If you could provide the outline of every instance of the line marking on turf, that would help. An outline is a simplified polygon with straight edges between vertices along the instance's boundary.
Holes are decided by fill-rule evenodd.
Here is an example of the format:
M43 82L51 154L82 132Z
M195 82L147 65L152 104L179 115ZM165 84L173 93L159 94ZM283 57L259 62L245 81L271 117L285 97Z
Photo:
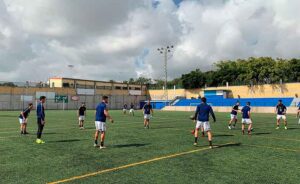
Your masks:
M257 137L259 137L257 138L261 137L269 139L283 140L292 141L300 142L300 141L299 139L285 138L279 137L267 136L259 135L255 135L255 133L254 133L250 136L254 138ZM229 133L231 132L214 131L216 132L212 132L215 133L220 133L230 135L232 135L237 136L242 134L238 134L233 132Z
M300 152L300 150L296 150L287 148L274 147L270 146L258 145L245 144L241 144L243 145L253 147L267 148L272 149L285 151Z
M137 162L130 164L125 165L113 168L102 170L86 174L65 179L47 183L48 184L56 184L68 182L76 180L90 177L105 173L111 172L128 168L146 164L162 160L176 157L194 153L197 152L205 151L206 150L210 150L209 146L204 148L202 148L184 152L178 153L160 157L158 157L148 160ZM235 144L233 143L227 143L222 145L216 146L216 148L232 144Z

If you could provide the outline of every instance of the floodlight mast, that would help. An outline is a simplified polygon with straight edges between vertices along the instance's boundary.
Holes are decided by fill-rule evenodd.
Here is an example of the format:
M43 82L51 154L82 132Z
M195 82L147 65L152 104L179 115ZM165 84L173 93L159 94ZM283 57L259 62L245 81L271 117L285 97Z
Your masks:
M164 85L164 95L166 102L166 106L168 102L168 90L167 86L168 78L168 72L167 68L168 64L168 55L172 53L170 52L173 51L174 47L173 45L169 45L171 46L162 47L157 49L158 52L164 56L164 72L165 76Z

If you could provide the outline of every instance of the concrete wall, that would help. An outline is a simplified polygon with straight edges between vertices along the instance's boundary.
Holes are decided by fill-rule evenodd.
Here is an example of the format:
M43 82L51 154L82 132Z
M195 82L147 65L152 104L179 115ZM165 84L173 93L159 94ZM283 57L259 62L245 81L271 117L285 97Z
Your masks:
M182 106L167 106L161 110L168 111L179 111L194 112L196 109L196 107ZM256 113L273 113L275 112L275 108L273 107L251 107L251 112ZM216 106L212 109L216 112L226 112L230 113L232 109L231 107L216 107ZM296 114L298 110L298 108L296 107L287 107L287 114Z
M300 95L300 83L286 83L286 84L279 85L281 84L265 85L256 85L252 87L248 86L242 86L214 87L204 88L207 90L228 90L232 92L228 95L231 97L236 98L239 96L242 98L261 98L284 97L295 97L296 95ZM177 89L175 90L171 89L173 90L168 90L168 98L173 100L175 96L183 96L189 99L193 97L194 98L198 98L199 95L203 97L204 91L203 93L204 89ZM153 100L160 100L165 99L164 96L164 90L150 90L149 89L148 94Z

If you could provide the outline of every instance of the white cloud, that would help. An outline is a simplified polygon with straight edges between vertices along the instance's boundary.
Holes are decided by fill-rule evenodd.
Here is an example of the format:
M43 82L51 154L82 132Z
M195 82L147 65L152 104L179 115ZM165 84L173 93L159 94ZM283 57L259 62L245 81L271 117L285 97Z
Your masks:
M163 78L163 57L156 50L160 46L174 45L175 49L173 55L168 64L169 70L169 77L173 78L196 68L210 69L213 63L219 60L243 58L251 56L299 57L300 37L300 13L298 9L300 2L296 0L270 0L266 1L256 0L213 0L185 0L177 7L172 0L145 0L141 1L131 0L88 1L80 0L33 0L29 1L17 0L0 0L0 80L12 81L22 81L29 80L40 81L54 75L87 78L102 80L126 80L131 77L143 76L157 78ZM75 66L72 70L67 66L71 64ZM154 7L152 2L156 2Z

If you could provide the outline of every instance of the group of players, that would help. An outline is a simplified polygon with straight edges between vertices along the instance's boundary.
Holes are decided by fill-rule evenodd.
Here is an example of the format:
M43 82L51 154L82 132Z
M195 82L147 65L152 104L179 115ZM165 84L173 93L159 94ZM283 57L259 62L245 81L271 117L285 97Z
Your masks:
M212 135L211 128L209 120L210 114L216 123L216 119L212 107L208 105L205 97L201 98L201 103L197 107L195 113L191 118L195 122L196 126L193 132L195 138L194 145L197 145L198 141L198 136L200 129L203 137L205 131L208 137L209 147L213 149L212 139ZM96 129L94 139L94 146L102 149L106 148L104 144L106 132L106 122L107 118L111 123L115 122L109 113L107 105L109 99L107 96L103 96L101 102L97 105L95 115L95 127ZM251 135L252 129L253 131L252 123L250 102L247 102L245 106L240 110L239 110L240 103L238 101L233 107L230 115L231 117L228 126L229 129L234 129L238 120L237 116L239 111L241 111L242 115L242 134L245 134L245 125L248 125L248 135ZM43 144L46 142L41 139L44 126L46 122L45 119L45 111L44 104L46 101L46 96L41 96L38 104L36 108L37 122L38 126L36 144ZM282 100L279 100L277 106L275 107L275 111L277 115L276 129L280 129L280 121L283 120L284 122L284 127L287 131L287 121L286 114L287 108L282 102ZM28 116L33 107L31 102L20 114L19 118L21 134L28 134L26 129L27 125ZM144 123L144 129L150 129L150 120L153 115L153 109L149 99L143 107ZM84 130L84 122L86 114L86 108L83 102L78 111L77 116L78 114L79 128ZM134 116L134 106L131 102L129 113ZM126 114L127 110L127 104L124 104L123 109L123 113ZM300 113L300 105L296 116L299 117ZM98 138L100 134L100 144L98 144ZM300 125L300 118L298 123Z
M129 113L130 115L134 116L134 109L135 107L133 103L131 103ZM127 113L128 107L126 103L123 105L123 114L126 115Z

